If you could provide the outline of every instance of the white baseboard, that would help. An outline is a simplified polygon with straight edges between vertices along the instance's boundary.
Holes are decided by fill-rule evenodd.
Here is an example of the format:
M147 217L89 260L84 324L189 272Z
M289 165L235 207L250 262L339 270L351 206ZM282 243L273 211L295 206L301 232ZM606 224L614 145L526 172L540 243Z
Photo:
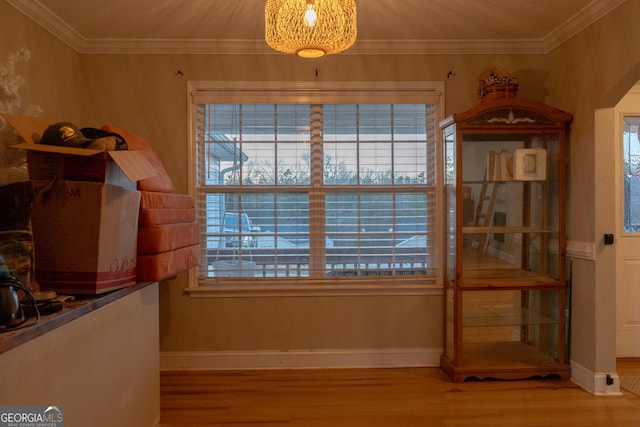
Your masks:
M406 349L394 349L308 350L276 351L214 352L160 352L160 369L164 371L179 370L230 370L275 369L362 368L417 367L438 367L440 362L441 348L410 348Z
M619 376L615 373L595 373L589 370L577 362L571 361L571 380L585 390L595 395L602 396L618 396L622 394L620 390L620 381ZM607 377L611 382L611 384L607 384Z

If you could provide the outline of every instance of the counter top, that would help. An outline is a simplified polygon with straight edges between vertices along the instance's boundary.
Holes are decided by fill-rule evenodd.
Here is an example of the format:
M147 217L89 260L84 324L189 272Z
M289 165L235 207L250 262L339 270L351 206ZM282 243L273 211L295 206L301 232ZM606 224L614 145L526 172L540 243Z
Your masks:
M29 318L25 324L30 326L23 327L12 330L10 329L4 329L0 330L0 354L12 349L24 343L34 339L46 333L72 321L143 288L155 282L142 282L137 284L103 294L97 295L85 295L75 296L74 300L64 302L63 307L60 311L46 315L42 315L37 323L31 325L36 318L35 316Z

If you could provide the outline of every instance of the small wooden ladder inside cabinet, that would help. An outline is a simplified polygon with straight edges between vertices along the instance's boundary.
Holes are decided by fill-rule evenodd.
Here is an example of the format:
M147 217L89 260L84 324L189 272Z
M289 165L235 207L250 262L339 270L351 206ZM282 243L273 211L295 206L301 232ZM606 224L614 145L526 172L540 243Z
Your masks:
M501 182L491 181L486 181L482 183L477 206L475 212L473 226L476 227L489 227L494 213L496 199ZM488 232L474 234L471 243L471 247L476 249L479 254L484 253L486 247Z

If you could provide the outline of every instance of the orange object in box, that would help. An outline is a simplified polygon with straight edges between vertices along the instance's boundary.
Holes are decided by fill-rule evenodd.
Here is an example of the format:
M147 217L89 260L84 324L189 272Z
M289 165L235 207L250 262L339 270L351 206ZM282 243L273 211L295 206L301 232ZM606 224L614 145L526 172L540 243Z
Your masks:
M116 133L120 135L126 140L128 145L131 150L135 150L143 154L147 160L154 168L157 172L155 176L146 177L138 181L138 190L143 191L174 193L175 189L174 185L169 176L163 164L154 149L151 143L144 138L130 132L111 125L105 125L100 128L104 131Z

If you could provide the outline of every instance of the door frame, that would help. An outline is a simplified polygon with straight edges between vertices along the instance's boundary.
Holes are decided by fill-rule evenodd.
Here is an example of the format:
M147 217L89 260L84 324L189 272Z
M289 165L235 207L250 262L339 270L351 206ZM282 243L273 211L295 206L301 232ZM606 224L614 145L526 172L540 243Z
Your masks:
M635 256L624 253L630 251L635 254L631 245L640 247L640 233L624 233L624 182L621 178L624 172L622 141L623 132L622 121L625 116L634 115L640 116L640 81L622 98L615 108L614 138L615 144L615 193L616 197L615 208L615 263L614 268L615 272L616 316L616 357L640 357L640 311L637 318L630 318L628 312L625 308L625 298L632 296L637 297L637 291L624 288L626 282L622 274L623 268L628 267L640 272L640 252ZM629 340L639 343L630 345ZM637 243L630 240L637 239Z

